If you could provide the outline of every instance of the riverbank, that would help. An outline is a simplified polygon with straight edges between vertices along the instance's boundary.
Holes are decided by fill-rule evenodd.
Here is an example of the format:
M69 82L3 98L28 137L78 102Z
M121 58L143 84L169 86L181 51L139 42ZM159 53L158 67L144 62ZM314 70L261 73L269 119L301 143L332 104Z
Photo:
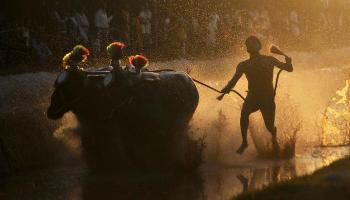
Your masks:
M346 200L350 199L350 156L348 158L335 162L327 167L321 169L317 171L312 174L289 181L269 186L261 190L256 191L252 191L244 193L232 199L239 200L281 200L279 199L288 200L308 200L315 199L320 200L327 199Z

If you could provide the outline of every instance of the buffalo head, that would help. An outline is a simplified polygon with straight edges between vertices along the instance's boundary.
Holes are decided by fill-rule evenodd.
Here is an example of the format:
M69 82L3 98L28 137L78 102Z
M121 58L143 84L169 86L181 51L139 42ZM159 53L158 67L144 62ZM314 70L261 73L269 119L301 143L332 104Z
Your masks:
M56 80L55 85L55 90L51 97L51 102L49 107L47 111L47 117L50 119L58 119L62 117L65 113L73 109L73 107L79 103L82 99L85 88L85 76L78 71L65 71L60 74Z

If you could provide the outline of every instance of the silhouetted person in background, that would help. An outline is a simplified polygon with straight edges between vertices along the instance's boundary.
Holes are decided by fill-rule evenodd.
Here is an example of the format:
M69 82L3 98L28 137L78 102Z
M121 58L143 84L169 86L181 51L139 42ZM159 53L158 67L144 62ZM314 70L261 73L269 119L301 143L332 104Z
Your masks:
M98 38L100 43L100 47L105 47L110 39L109 35L110 23L113 18L113 16L108 16L106 9L107 9L107 6L105 2L101 2L101 4L99 4L99 6L94 15L94 22L97 35L97 39Z
M249 118L250 114L260 110L262 114L266 128L272 135L272 140L274 151L278 152L279 149L277 141L277 130L275 126L275 94L273 84L273 72L274 66L292 73L293 69L291 57L285 57L286 63L281 62L272 56L261 55L260 51L262 47L260 40L254 36L249 36L245 43L250 57L249 59L240 63L237 67L236 72L233 77L222 90L223 93L229 93L244 73L248 81L248 93L242 109L240 122L242 138L243 140L241 145L237 151L238 154L242 154L248 146L247 137L247 131L249 124Z

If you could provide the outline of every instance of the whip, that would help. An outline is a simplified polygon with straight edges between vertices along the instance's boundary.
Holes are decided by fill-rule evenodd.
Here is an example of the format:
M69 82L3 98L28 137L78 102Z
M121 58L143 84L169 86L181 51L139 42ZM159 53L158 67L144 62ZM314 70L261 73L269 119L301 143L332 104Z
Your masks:
M193 81L210 89L218 93L222 93L222 92L217 89L214 88L198 80L192 78ZM230 91L235 93L244 101L246 100L240 93L235 90L232 90ZM220 95L220 97L224 95L223 93L222 95Z
M288 56L277 47L273 45L272 47L271 45L270 52L275 54L284 56L285 57L289 58L289 56ZM280 69L277 75L275 83L274 94L276 96L278 85L280 74L281 74L283 70L281 69Z

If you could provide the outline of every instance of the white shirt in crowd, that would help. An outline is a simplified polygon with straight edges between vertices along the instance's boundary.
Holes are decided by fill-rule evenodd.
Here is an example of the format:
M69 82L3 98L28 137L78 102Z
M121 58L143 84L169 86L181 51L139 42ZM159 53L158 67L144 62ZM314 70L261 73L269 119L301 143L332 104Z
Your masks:
M298 24L299 22L299 18L298 14L294 9L290 14L290 21L293 23Z
M330 3L329 0L321 0L322 4L323 4L324 8L328 8Z
M24 38L26 46L27 47L31 46L30 45L30 31L28 27L24 26L23 25L20 29L22 38Z
M64 34L68 33L67 32L66 21L67 23L68 18L64 17L60 17L62 16L58 13L59 12L55 10L51 12L51 16L54 21L58 24L58 28L57 26L58 31Z
M199 33L200 29L200 25L198 19L194 17L193 16L191 23L192 21L192 25L194 33Z
M76 13L75 16L76 21L78 26L79 32L82 38L86 41L88 41L88 37L89 25L90 25L87 17L84 13Z
M152 12L148 9L144 9L140 12L139 16L142 26L142 34L151 34L151 26Z
M208 43L211 45L215 44L216 40L216 34L218 29L218 25L219 19L220 19L218 14L213 14L210 19L208 26Z
M71 23L75 26L73 27L78 27L78 23L77 20L74 15L73 16L69 16L68 18L68 22L70 19Z
M75 17L73 16L75 15L71 15L70 17L69 15L67 22L67 26L68 34L75 39L77 39L79 36L79 29L77 21Z
M289 26L289 28L293 35L297 37L301 35L301 31L299 27L299 17L298 13L294 10L290 13L288 20L287 18L287 23Z
M344 12L342 12L344 11L340 12L338 19L338 25L340 28L344 26Z
M104 29L109 28L109 24L113 17L113 16L108 17L107 14L106 10L104 9L98 9L95 14L94 18L95 22L95 27Z
M269 12L268 11L264 9L261 13L260 17L261 21L261 27L263 30L267 30L270 29L271 25L269 14Z

